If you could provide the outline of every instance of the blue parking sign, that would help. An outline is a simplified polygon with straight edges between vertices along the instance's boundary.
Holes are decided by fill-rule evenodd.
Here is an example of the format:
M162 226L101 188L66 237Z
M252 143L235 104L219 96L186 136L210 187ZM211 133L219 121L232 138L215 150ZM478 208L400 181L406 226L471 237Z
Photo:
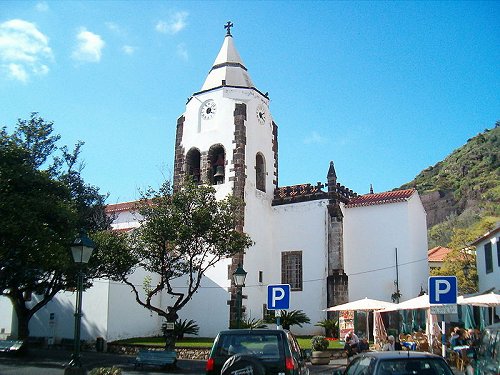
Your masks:
M431 276L428 281L429 299L430 304L457 304L457 280L456 276Z
M289 309L290 301L290 284L276 284L274 285L268 285L268 289L267 310L285 310Z

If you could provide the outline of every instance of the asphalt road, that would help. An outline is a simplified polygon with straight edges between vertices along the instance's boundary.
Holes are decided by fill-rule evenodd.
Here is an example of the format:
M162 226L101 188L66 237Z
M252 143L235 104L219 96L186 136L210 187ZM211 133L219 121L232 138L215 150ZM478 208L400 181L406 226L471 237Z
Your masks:
M65 366L71 357L71 351L56 349L30 349L26 353L14 355L12 354L4 354L0 355L0 375L63 375ZM115 366L121 368L123 375L151 375L163 373L167 373L183 375L201 375L205 373L205 361L195 360L178 360L178 368L175 370L163 370L157 367L146 367L142 369L134 369L134 356L108 353L88 352L82 352L82 363L88 370L98 367L108 367ZM345 359L341 360L332 360L329 365L309 366L311 375L322 375L331 374L333 369L345 364Z

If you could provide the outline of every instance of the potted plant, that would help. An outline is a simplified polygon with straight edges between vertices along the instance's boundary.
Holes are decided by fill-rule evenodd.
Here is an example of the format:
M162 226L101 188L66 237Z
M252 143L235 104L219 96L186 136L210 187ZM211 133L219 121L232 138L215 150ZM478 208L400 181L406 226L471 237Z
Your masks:
M330 360L330 352L327 350L329 345L329 341L323 336L317 335L319 336L314 336L311 340L312 351L310 359L312 365L320 365L329 364Z

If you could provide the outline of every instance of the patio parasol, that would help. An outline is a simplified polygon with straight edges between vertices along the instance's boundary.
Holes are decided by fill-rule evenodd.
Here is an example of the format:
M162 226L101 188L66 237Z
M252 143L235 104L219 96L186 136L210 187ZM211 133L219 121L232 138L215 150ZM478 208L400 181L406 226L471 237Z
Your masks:
M370 312L368 311L382 310L396 305L394 303L378 300L365 298L362 299L324 309L323 311L363 311ZM368 312L366 315L366 329L368 341L369 341L369 333Z
M478 295L471 297L465 297L458 300L457 303L463 305L468 305L484 307L491 307L492 311L492 324L494 315L493 311L495 307L500 306L500 295L493 292L489 293Z
M379 311L375 311L373 312L374 320L373 329L374 343L377 344L381 347L381 343L385 342L387 339L387 334L383 320L381 315Z

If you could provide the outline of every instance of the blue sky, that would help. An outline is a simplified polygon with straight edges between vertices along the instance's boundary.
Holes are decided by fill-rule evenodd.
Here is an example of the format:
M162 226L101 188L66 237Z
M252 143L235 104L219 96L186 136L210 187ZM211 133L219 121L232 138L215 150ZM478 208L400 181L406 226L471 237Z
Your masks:
M72 145L78 140L84 140L85 180L110 194L109 203L139 199L138 188L156 187L172 174L176 120L184 111L187 98L200 89L224 39L224 24L230 19L233 23L234 42L257 88L263 92L269 92L271 112L279 130L279 185L325 182L330 159L334 161L339 182L359 193L367 193L371 183L376 192L391 190L411 180L423 169L441 160L472 137L500 121L500 31L500 2L442 2L230 1L34 1L2 1L0 7L0 125L12 129L18 118L28 118L33 111L54 122L63 144Z

